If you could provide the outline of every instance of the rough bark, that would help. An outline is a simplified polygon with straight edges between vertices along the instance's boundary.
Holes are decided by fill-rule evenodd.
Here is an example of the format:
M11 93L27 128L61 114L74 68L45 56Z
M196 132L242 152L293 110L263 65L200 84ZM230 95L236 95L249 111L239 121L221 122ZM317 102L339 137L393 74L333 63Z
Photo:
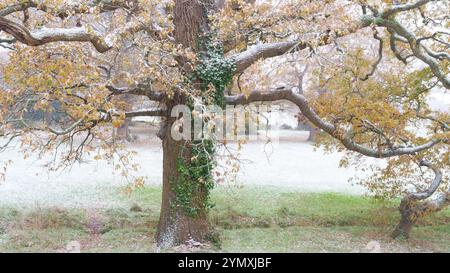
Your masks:
M392 235L393 238L400 238L402 237L407 239L410 237L410 233L412 229L412 228L416 221L419 213L419 209L416 209L415 207L410 200L406 199L403 199L399 207L399 212L400 210L401 217L400 221L393 232Z
M209 232L206 210L201 210L193 217L187 213L183 207L178 206L177 201L177 193L175 190L179 181L180 175L177 168L177 160L182 154L183 145L187 144L183 141L175 141L172 137L169 131L173 121L168 121L166 125L168 129L163 139L163 188L161 210L156 239L158 246L164 248L173 246L183 244L192 239L198 242L204 242ZM192 206L197 206L196 202L204 202L204 192L200 191L193 196L192 202ZM183 156L184 160L189 160L189 154L185 153Z
M206 209L204 205L206 201L206 188L201 184L196 185L195 190L191 195L190 206L197 208L197 212L193 215L189 214L184 207L179 206L177 199L177 194L180 194L176 190L180 182L180 175L177 165L177 160L181 159L188 163L190 162L190 156L189 152L190 143L186 141L175 141L171 135L171 128L176 118L168 117L160 136L163 141L163 189L160 219L156 236L156 240L159 247L169 247L185 243L189 240L194 240L198 242L205 242L209 233L209 228ZM208 5L208 1L192 0L194 1L179 0L175 2L174 12L175 38L177 42L185 47L189 47L194 50L197 50L198 41L201 37L199 35L207 30L207 13L205 9L213 7L212 2ZM170 104L183 104L187 99L180 94L179 98L175 98ZM189 183L200 183L197 181L189 181ZM169 111L172 106L168 106Z

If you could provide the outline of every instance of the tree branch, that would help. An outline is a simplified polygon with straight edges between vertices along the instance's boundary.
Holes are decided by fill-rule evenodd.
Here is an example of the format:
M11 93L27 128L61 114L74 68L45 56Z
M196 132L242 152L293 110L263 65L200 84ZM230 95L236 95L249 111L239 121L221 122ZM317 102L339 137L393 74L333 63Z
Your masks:
M163 93L153 90L151 83L150 81L144 83L140 83L133 87L125 88L118 88L111 85L106 86L106 87L110 92L111 90L111 95L124 95L128 94L140 96L145 96L149 98L150 100L155 101L162 101L165 97L164 93Z
M93 30L90 30L85 27L65 28L43 28L38 30L30 31L25 27L6 18L0 17L0 30L12 35L16 40L30 46L38 46L53 42L90 42L95 47L98 52L103 53L109 50L113 47L115 40L128 34L132 34L149 28L143 24L132 22L110 34L105 37Z
M46 12L50 12L61 18L65 18L71 15L76 14L80 14L89 13L91 8L97 7L99 10L99 12L104 12L113 11L120 8L131 8L137 7L137 0L92 0L86 3L84 0L83 3L70 2L61 6L55 10L47 6L41 1L30 0L24 1L20 1L20 4L16 4L4 7L5 8L0 9L0 16L6 16L13 13L26 10L30 8L35 8L42 11Z
M263 44L256 45L243 52L228 57L235 62L236 66L235 74L238 74L242 72L258 60L268 58L279 56L284 54L290 51L296 51L306 49L307 45L299 41L290 41L286 42L278 42Z
M371 65L371 69L369 73L364 76L365 77L360 78L360 80L364 81L368 80L371 76L373 76L378 66L382 60L383 56L383 40L382 38L378 36L378 33L376 29L375 30L373 38L379 41L378 55L377 60Z
M327 133L334 138L338 140L348 149L359 153L369 157L378 158L385 158L403 155L411 155L430 148L444 140L440 139L433 139L423 144L412 147L396 147L394 146L388 149L380 150L367 147L357 143L350 137L350 131L345 131L322 119L310 106L307 100L303 95L296 93L289 89L284 88L273 91L264 91L266 92L256 91L251 93L247 96L243 94L232 96L225 96L226 103L230 105L241 105L256 102L261 102L285 100L290 101L298 106L302 114L313 124Z
M111 49L112 45L107 43L101 36L93 31L87 31L87 29L83 27L72 28L68 29L60 28L43 28L39 30L31 32L25 27L6 18L0 17L0 30L1 30L11 35L20 42L30 46L37 46L52 42L64 41L73 42L71 41L84 42L91 42L98 52L102 53Z
M263 59L280 56L289 52L293 52L303 50L311 46L307 42L300 40L290 40L292 41L276 42L255 45L244 51L230 56L228 59L234 61L236 65L236 69L234 73L236 75L241 73L257 61ZM353 33L362 28L369 26L370 24L363 20L362 20L354 27L345 32L338 33L330 31L325 32L320 39L321 41L319 46L327 45L333 42L337 38Z
M410 31L398 22L391 19L386 19L382 17L366 16L362 19L365 25L374 24L381 27L385 27L394 36L394 40L398 34L400 41L404 41L408 43L413 55L422 61L429 66L432 72L444 86L445 88L450 89L450 77L448 77L446 73L442 71L438 62L436 58L429 54L430 50L426 46L421 43L421 40L416 37L414 33ZM396 47L392 47L393 43L391 42L391 49ZM396 57L400 57L397 51Z
M436 2L442 0L419 0L413 3L396 5L390 7L384 10L379 15L383 18L387 18L400 12L408 11L411 10L419 8L431 2Z
M430 186L427 190L422 192L414 193L409 194L407 198L409 199L416 200L424 200L430 197L434 194L441 184L443 176L442 172L428 161L423 160L420 162L420 166L426 167L430 169L434 172L435 175L433 180L430 185Z

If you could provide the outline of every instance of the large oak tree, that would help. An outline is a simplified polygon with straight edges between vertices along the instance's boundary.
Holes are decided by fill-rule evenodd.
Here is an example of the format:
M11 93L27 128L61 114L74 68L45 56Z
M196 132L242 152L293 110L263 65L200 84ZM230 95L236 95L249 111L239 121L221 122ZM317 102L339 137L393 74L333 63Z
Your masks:
M214 183L212 174L216 141L175 141L170 130L178 118L170 115L173 106L199 101L204 104L233 105L246 105L251 103L288 101L299 109L302 116L326 135L318 141L327 148L347 151L343 164L351 164L365 157L388 159L387 166L379 170L372 179L360 181L376 193L404 196L400 207L402 218L393 236L407 235L417 218L427 212L439 210L450 202L449 192L445 185L448 174L449 158L448 148L449 130L449 111L435 111L427 104L429 92L446 92L450 87L448 72L450 60L449 0L413 0L407 1L375 0L316 0L257 1L231 0L161 0L5 0L0 3L0 46L8 50L9 59L2 69L4 83L0 95L0 134L5 140L0 149L4 148L16 138L20 139L23 148L35 153L50 152L59 153L59 164L70 164L100 146L104 152L96 156L103 159L119 158L124 172L132 167L127 154L120 151L120 145L112 140L108 128L121 126L125 119L141 116L157 116L163 119L158 135L163 141L163 194L157 240L160 246L176 245L191 239L204 242L211 235L207 217L209 191ZM132 110L123 96L133 96L153 102L153 109ZM35 122L26 117L29 110L53 112L53 122Z

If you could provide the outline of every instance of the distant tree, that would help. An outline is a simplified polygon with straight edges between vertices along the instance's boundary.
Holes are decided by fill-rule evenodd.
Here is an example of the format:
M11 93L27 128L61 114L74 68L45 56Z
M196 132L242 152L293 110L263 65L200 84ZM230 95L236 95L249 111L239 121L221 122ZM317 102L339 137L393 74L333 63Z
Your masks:
M62 158L62 164L80 160L83 153L101 146L105 151L99 158L112 159L118 152L118 144L110 140L109 128L122 126L124 119L141 116L159 116L165 119L158 134L163 143L163 191L161 213L156 240L160 246L176 245L190 240L207 241L211 230L207 222L208 195L214 184L212 172L215 165L215 147L220 144L214 140L196 141L174 140L170 132L178 118L170 115L174 106L195 101L208 105L244 105L256 102L291 101L310 123L329 136L319 141L325 148L347 152L342 165L358 163L364 157L389 159L387 167L380 169L373 178L361 182L380 195L404 195L401 207L402 219L394 234L407 236L416 219L423 214L441 209L450 202L449 193L444 182L448 177L449 155L449 113L432 111L427 102L427 95L433 90L448 90L450 86L448 74L449 60L449 1L429 0L398 1L382 0L337 1L323 0L312 1L294 0L279 1L147 0L83 0L75 1L53 0L3 0L0 4L0 29L3 34L0 44L9 49L9 62L2 68L6 85L0 94L0 134L7 139L20 138L24 148L42 152L54 151L65 144L69 147ZM24 116L31 101L36 109L48 109L51 103L58 102L70 121L54 125L26 122ZM309 80L293 87L278 84L276 75L299 76L291 68L302 63L312 63L307 75ZM132 110L123 99L124 95L144 97L159 104L155 109ZM119 154L123 169L130 168L126 154ZM330 90L318 97L318 90ZM121 68L119 62L128 63Z

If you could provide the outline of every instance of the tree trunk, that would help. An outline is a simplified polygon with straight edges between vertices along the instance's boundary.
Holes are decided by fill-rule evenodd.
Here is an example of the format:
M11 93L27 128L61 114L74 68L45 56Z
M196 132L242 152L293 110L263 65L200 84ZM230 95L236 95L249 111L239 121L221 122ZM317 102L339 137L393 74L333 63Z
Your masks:
M126 118L123 123L120 127L116 129L116 132L115 137L120 140L124 140L131 141L132 139L132 138L129 131L129 127L131 120L130 118Z
M414 205L412 204L414 203L406 198L401 201L399 208L399 210L401 215L401 219L392 234L393 239L394 238L403 238L407 239L410 237L410 233L414 224L416 221L418 212Z
M184 141L175 141L171 135L171 127L176 119L170 117L166 120L164 133L160 136L163 141L163 187L161 211L156 240L159 247L169 247L185 243L190 239L200 242L205 242L209 233L209 227L207 219L207 209L206 204L208 191L206 185L194 179L190 179L185 176L181 177L178 163L181 159L188 168L191 161L191 143ZM213 6L214 0L176 0L174 8L174 19L175 29L174 36L177 43L181 44L186 48L190 48L196 52L200 51L198 47L203 34L208 31L208 12ZM176 103L183 104L187 100L182 94L178 94L166 107L170 110ZM185 60L178 58L179 65L185 68ZM188 69L184 72L188 74L192 72Z
M297 118L297 129L300 130L306 130L310 133L309 134L307 141L315 142L316 140L316 138L317 134L321 131L317 127L312 124L311 123L301 112L294 116Z
M319 133L319 129L316 127L312 125L309 125L309 135L307 141L314 142L316 141L317 134Z
M410 234L413 226L416 224L417 220L431 213L440 211L450 204L450 192L445 193L440 193L431 200L415 200L408 197L403 198L400 204L399 209L401 215L401 219L399 223L396 227L392 234L393 239L402 237L406 239L410 238Z
M163 186L162 201L160 217L156 239L158 246L165 248L177 245L183 244L192 239L198 242L206 242L209 231L206 208L204 207L206 194L205 188L200 183L190 195L190 206L197 209L195 215L190 214L185 207L181 206L177 194L183 194L177 191L180 185L180 174L177 166L177 162L181 157L186 162L190 162L190 156L183 147L190 144L183 141L176 141L171 137L170 130L172 122L168 122L167 131L163 139ZM189 181L189 183L199 183L196 181Z

